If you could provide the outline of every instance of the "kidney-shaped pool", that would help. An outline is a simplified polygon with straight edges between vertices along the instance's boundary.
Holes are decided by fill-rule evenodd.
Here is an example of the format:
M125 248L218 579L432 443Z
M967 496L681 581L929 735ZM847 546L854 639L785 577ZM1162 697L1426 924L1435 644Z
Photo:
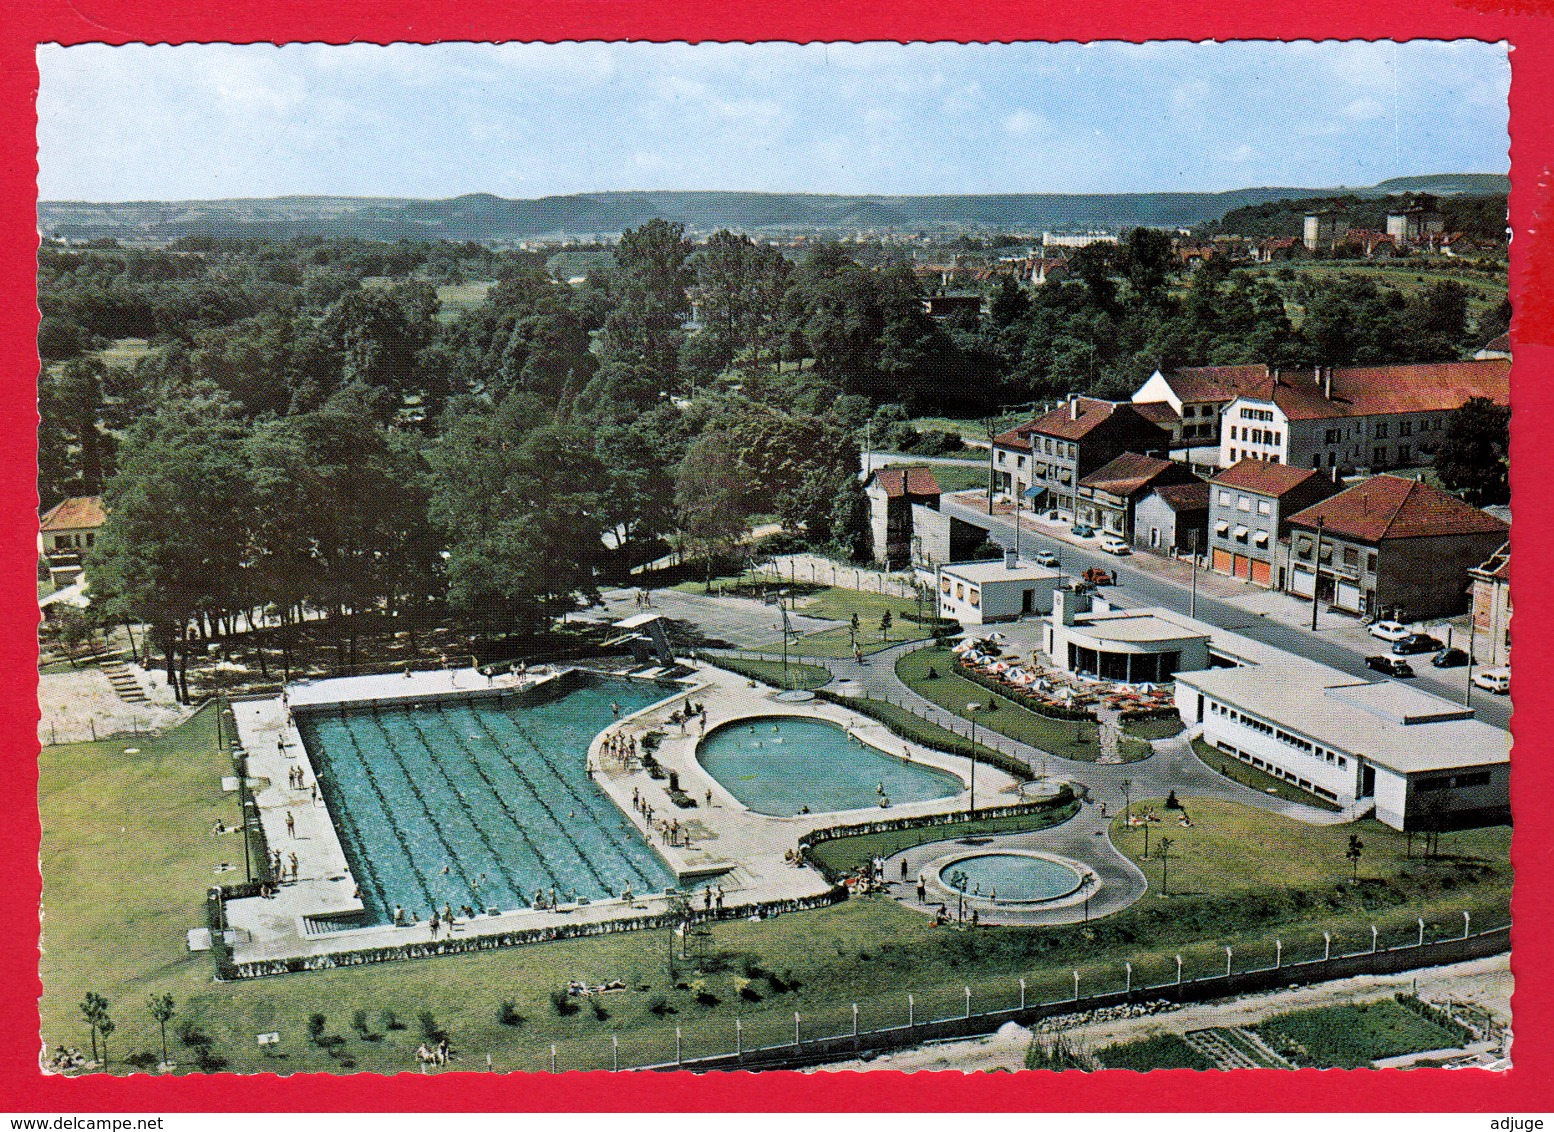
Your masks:
M696 754L701 764L736 799L751 810L774 816L790 816L803 812L819 813L880 807L882 799L892 806L954 796L964 788L960 779L946 771L897 758L848 735L841 727L823 720L796 716L746 718L720 727L702 741Z

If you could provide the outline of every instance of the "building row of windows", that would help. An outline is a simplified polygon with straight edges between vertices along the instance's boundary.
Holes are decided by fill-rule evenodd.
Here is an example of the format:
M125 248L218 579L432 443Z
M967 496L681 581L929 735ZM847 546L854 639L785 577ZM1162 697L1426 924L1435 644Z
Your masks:
M1217 749L1275 777L1292 783L1314 794L1334 802L1338 801L1338 795L1330 790L1299 777L1295 774L1241 750L1228 743L1219 740L1216 744Z
M87 534L61 535L53 535L53 549L57 550L72 549L83 549L93 547L95 536L92 532Z
M1219 506L1228 508L1234 505L1238 511L1250 512L1252 502L1251 498L1245 495L1237 495L1233 497L1231 492L1222 489L1218 493L1218 502ZM1256 508L1258 515L1271 515L1271 505L1269 501L1260 499L1257 503Z
M1232 425L1229 440L1276 446L1280 444L1282 439L1282 432L1257 428L1240 427L1238 436L1238 429Z
M1239 412L1239 415L1242 420L1253 420L1269 422L1275 420L1273 412L1269 410L1257 409L1242 407Z
M1347 767L1347 757L1335 751L1326 749L1264 721L1211 700L1209 706L1212 713L1225 716L1232 721L1275 738L1282 742L1318 759L1342 767Z
M1437 792L1441 790L1468 787L1485 786L1490 784L1492 775L1490 771L1478 771L1418 779L1414 784L1415 791L1419 793Z
M1232 448L1227 450L1227 462L1232 464L1240 460L1256 460L1278 464L1283 462L1279 453L1264 453L1251 450L1240 450Z

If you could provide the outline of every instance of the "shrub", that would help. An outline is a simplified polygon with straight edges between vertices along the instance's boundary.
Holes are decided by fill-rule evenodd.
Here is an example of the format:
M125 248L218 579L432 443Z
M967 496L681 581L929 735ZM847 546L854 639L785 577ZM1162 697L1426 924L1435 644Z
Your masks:
M599 1021L605 1021L611 1016L603 1003L599 998L595 997L590 1000L590 1005L594 1018Z
M649 1002L647 1008L649 1012L659 1017L664 1017L665 1015L677 1013L674 1007L670 1006L664 995L657 995Z
M158 1062L157 1055L150 1051L141 1051L123 1058L124 1063L143 1071L152 1069Z
M405 1023L399 1019L394 1011L389 1008L385 1008L381 1011L380 1020L385 1029L392 1031L404 1030L406 1027Z
M361 1009L354 1010L352 1018L352 1028L365 1038L370 1033L365 1010Z
M324 1044L321 1040L327 1024L326 1016L316 1012L309 1016L307 1023L307 1031L310 1041L317 1045Z
M501 1003L498 1013L498 1020L500 1024L513 1027L522 1025L525 1020L523 1015L517 1011L515 1002L511 1000L506 1000Z
M181 1021L176 1030L177 1035L181 1043L187 1047L194 1048L208 1048L212 1043L212 1039L195 1022L188 1020Z
M440 1041L446 1036L444 1031L437 1025L435 1017L432 1011L423 1008L418 1015L420 1030L422 1037L429 1041Z
M552 991L549 996L550 1000L555 1011L559 1016L569 1016L578 1012L579 1008L577 1004L565 989Z

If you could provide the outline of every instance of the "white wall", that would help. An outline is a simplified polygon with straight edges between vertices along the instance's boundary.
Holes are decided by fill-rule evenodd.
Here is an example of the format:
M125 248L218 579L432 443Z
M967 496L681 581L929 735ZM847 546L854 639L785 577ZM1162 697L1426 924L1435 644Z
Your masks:
M1203 739L1216 748L1223 741L1239 751L1243 760L1254 757L1262 761L1265 769L1269 767L1279 768L1295 776L1297 786L1300 779L1333 792L1337 805L1348 806L1354 802L1358 786L1361 760L1345 752L1335 752L1333 762L1296 748L1267 733L1234 719L1225 711L1216 713L1211 705L1217 702L1224 708L1239 712L1239 708L1208 697L1205 702L1203 716ZM1177 705L1183 719L1190 727L1196 723L1196 690L1179 681L1177 685ZM1330 750L1325 744L1313 741L1315 746ZM1295 732L1295 728L1279 725L1286 731ZM1343 758L1346 765L1338 765L1338 758Z

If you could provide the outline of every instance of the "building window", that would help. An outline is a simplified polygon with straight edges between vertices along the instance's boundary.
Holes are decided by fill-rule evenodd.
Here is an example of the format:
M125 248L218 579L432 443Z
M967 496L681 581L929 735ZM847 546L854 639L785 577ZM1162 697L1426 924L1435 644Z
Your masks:
M1359 558L1359 553L1357 549L1352 547L1345 547L1343 550L1343 561L1344 565L1353 567L1358 566Z
M1326 564L1330 564L1333 557L1333 548L1332 544L1324 542L1321 546L1319 555L1321 563Z
M1227 507L1232 505L1232 496L1228 491L1220 490L1218 497L1219 505Z
M1017 456L1017 468L1025 468L1025 458L1022 454L1021 456Z
M1382 465L1387 463L1387 449L1382 446L1377 446L1373 448L1373 463L1377 465Z
M1405 464L1410 460L1410 446L1400 444L1398 450L1398 461Z
M1408 420L1399 421L1398 436L1402 437L1411 435L1412 431L1412 422Z
M1374 551L1367 554L1367 563L1366 568L1368 572L1374 574L1377 570L1377 555Z
M1259 500L1257 506L1257 512L1261 515L1269 515L1271 512L1271 506L1268 500Z
M997 454L997 460L999 464L1005 463L1005 452L1000 450Z
M1246 495L1238 496L1237 503L1237 510L1244 512L1250 512L1250 500Z
M1387 422L1377 422L1375 426L1375 431L1374 436L1378 439L1388 438L1388 426Z

